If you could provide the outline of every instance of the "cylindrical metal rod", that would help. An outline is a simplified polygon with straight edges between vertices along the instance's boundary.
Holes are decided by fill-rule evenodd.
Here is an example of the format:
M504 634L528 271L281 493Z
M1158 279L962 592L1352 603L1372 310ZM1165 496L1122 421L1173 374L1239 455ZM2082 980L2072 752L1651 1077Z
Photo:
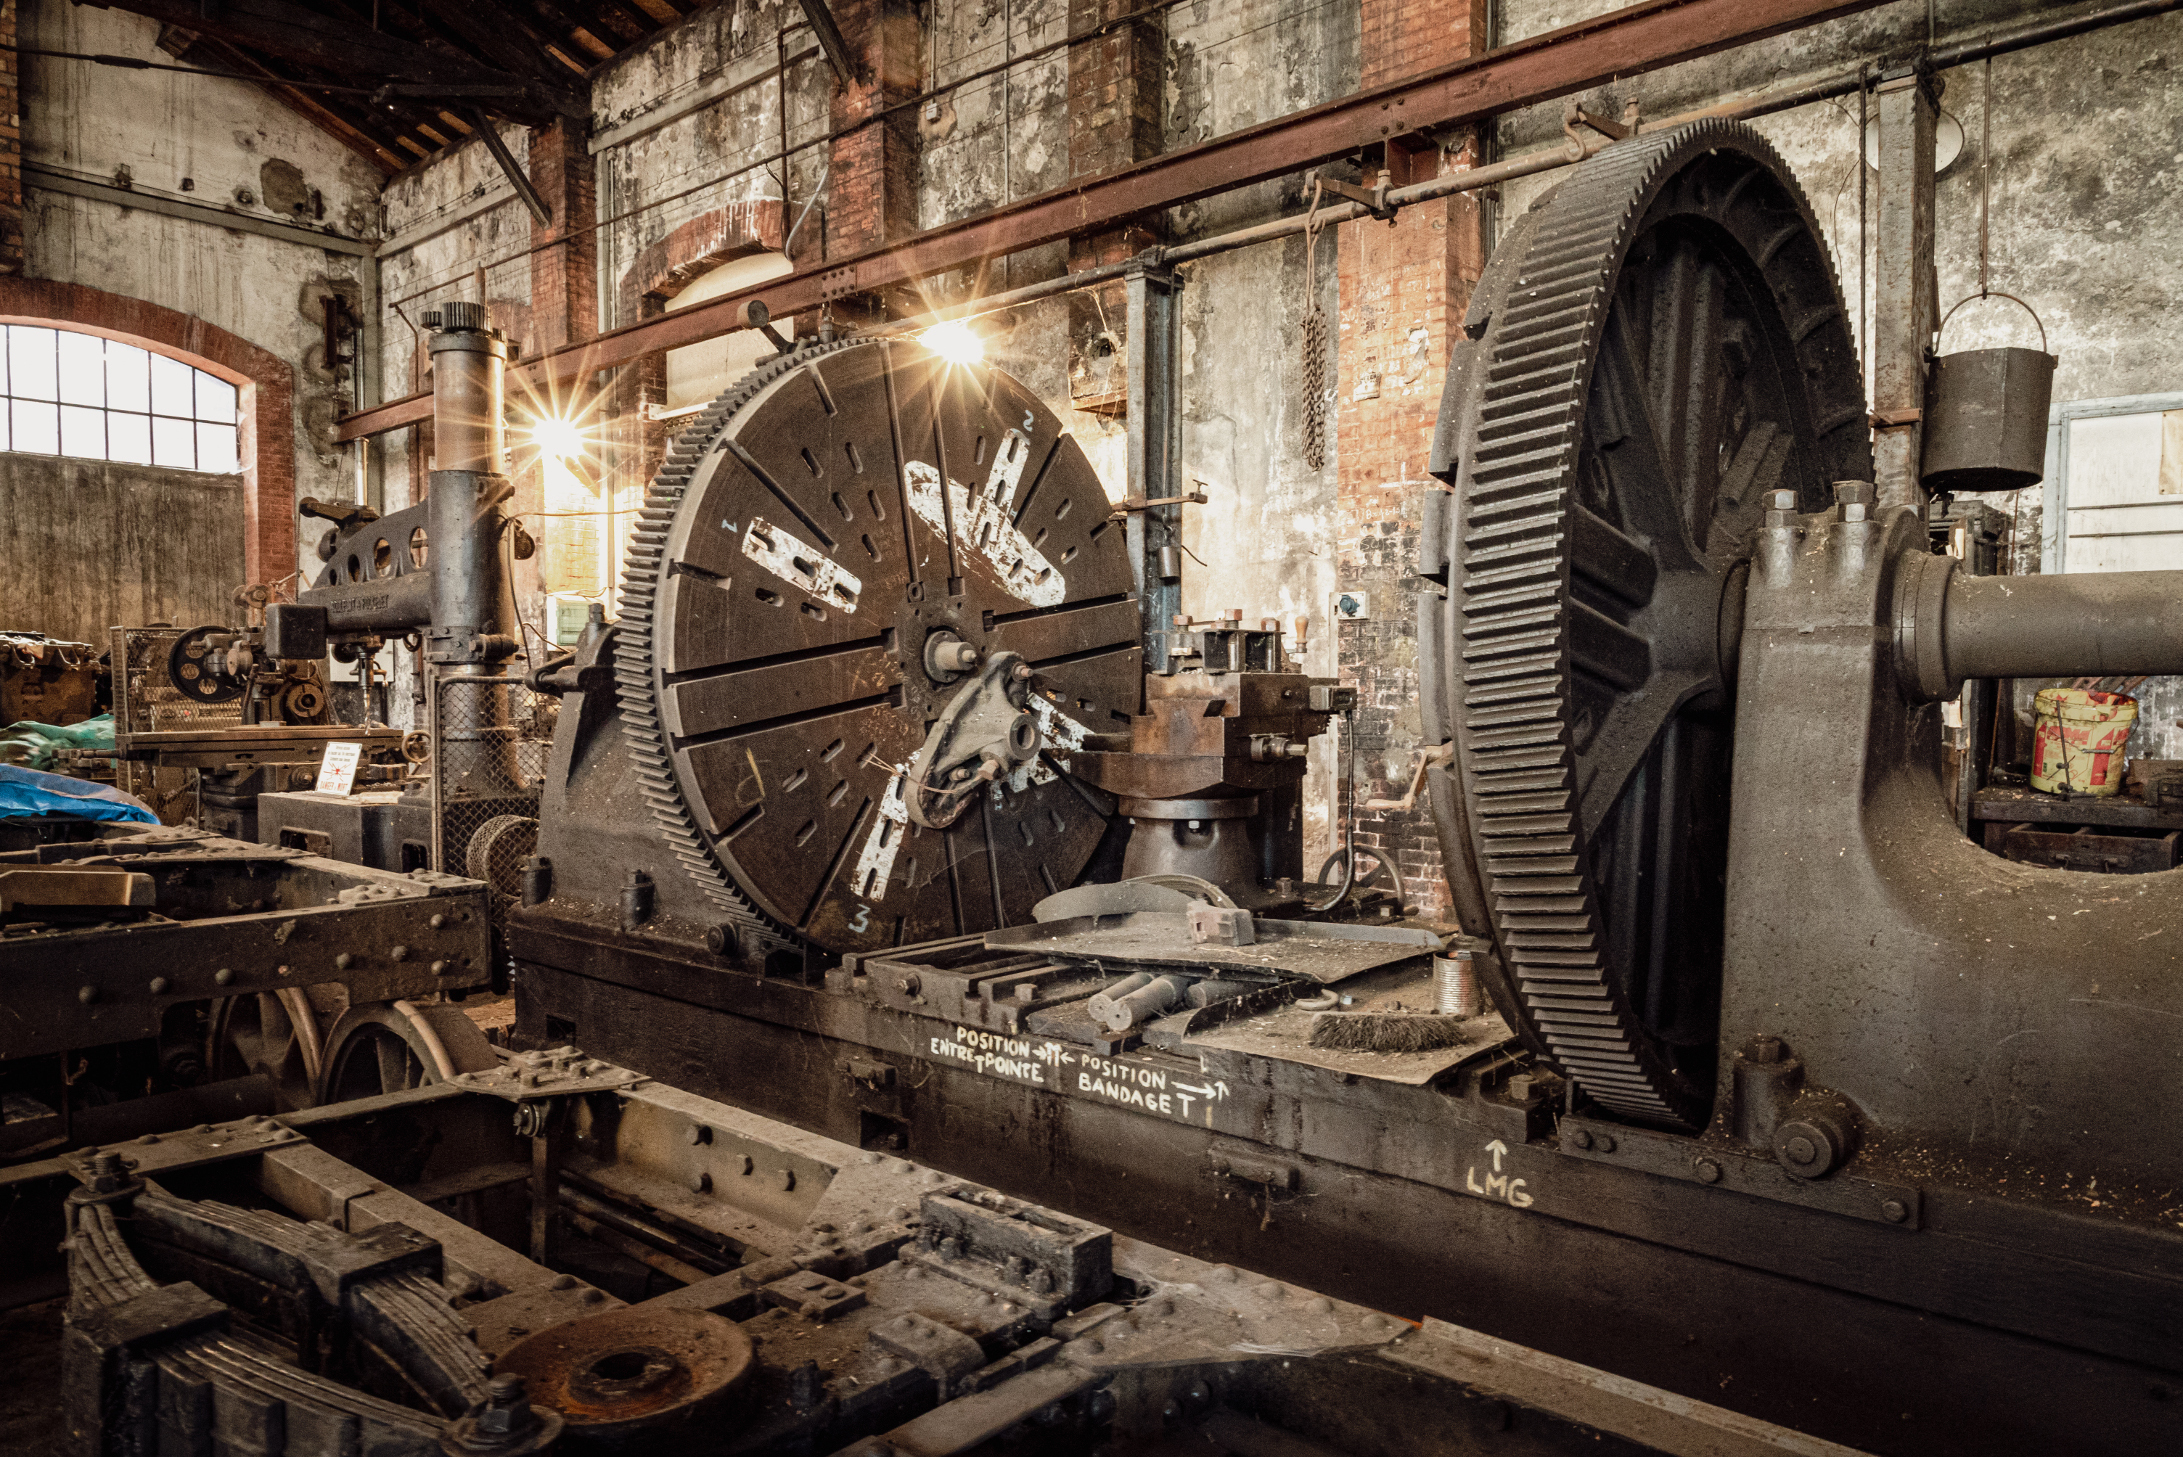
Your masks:
M1949 681L1982 678L2183 674L2183 570L2022 576L1950 575L1941 630L1941 645Z
M434 406L433 469L501 474L507 469L503 412L506 342L487 328L484 306L467 302L449 302L440 309L443 325L433 333L428 346L432 361Z

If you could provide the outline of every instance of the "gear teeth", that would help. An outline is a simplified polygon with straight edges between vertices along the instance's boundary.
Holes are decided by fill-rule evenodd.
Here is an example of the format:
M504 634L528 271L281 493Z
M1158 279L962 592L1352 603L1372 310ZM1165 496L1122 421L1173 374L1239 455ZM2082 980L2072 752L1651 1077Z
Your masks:
M1450 550L1453 629L1446 640L1446 698L1457 722L1458 764L1471 817L1468 829L1497 936L1531 1030L1561 1068L1605 1106L1650 1121L1692 1125L1706 1110L1641 1024L1607 970L1605 924L1581 830L1574 724L1581 709L1571 659L1571 625L1579 610L1570 592L1579 457L1590 379L1627 251L1654 204L1692 159L1733 147L1786 180L1786 169L1758 133L1736 123L1710 121L1612 146L1581 166L1545 205L1520 258L1503 256L1513 275L1479 344ZM1802 217L1763 240L1769 255L1813 228L1799 195ZM1813 330L1833 316L1810 305L1793 322Z
M686 491L701 464L725 443L728 425L767 385L817 358L871 341L843 340L811 346L764 363L715 399L670 446L637 514L623 570L621 629L617 639L615 668L624 735L643 797L668 845L700 890L739 928L778 937L794 935L765 915L733 881L710 848L675 775L657 704L662 689L655 657L656 603L666 546Z

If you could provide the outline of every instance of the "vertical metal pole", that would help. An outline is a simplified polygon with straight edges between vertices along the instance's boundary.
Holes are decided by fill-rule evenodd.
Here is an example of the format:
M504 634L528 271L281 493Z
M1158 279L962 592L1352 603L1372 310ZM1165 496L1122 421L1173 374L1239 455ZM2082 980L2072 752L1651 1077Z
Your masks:
M1131 268L1126 276L1127 494L1150 501L1182 494L1178 459L1179 427L1176 392L1179 363L1178 303L1182 282L1172 271L1149 263ZM1165 637L1181 607L1181 506L1169 505L1130 511L1127 538L1135 590L1139 597L1148 671L1160 671L1165 665ZM1162 548L1176 548L1167 557L1172 576L1162 571Z
M1930 76L1914 73L1883 80L1875 91L1879 121L1878 196L1873 334L1875 450L1879 502L1923 508L1926 497L1919 477L1927 371L1926 351L1937 323L1937 283L1934 262L1935 127L1939 84Z
M359 259L360 291L360 318L352 376L356 409L361 410L380 403L381 350L383 346L381 261L376 249ZM384 455L378 437L366 437L358 441L365 504L386 513Z

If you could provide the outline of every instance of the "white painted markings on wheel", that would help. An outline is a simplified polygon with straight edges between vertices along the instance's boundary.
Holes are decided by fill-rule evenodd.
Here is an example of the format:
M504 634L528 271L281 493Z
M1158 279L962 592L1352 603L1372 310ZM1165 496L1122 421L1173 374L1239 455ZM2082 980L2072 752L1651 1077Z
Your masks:
M1531 1207L1536 1200L1526 1189L1527 1180L1520 1178L1511 1179L1503 1170L1503 1162L1509 1152L1508 1146L1498 1138L1485 1145L1483 1152L1490 1160L1490 1167L1481 1175L1480 1163L1474 1163L1466 1169L1465 1188L1469 1193L1486 1199L1505 1202L1514 1208L1523 1209Z
M1068 587L1065 578L1013 523L1011 505L1028 451L1028 442L1013 429L1007 435L984 488L974 494L961 483L949 480L943 504L939 469L928 462L908 461L904 471L911 507L935 532L945 535L952 517L958 549L977 553L990 565L1004 590L1031 606L1052 606L1064 601Z
M957 1025L950 1034L929 1037L927 1051L932 1058L988 1076L1139 1110L1180 1122L1201 1122L1210 1127L1212 1110L1231 1096L1226 1082L1201 1075L1199 1081L1183 1081L1189 1074L1131 1059L1102 1057L1053 1039L1015 1036Z
M861 580L828 558L824 553L777 526L760 519L753 519L744 537L742 549L745 556L782 581L803 592L820 606L816 614L823 618L826 607L854 614L862 588Z

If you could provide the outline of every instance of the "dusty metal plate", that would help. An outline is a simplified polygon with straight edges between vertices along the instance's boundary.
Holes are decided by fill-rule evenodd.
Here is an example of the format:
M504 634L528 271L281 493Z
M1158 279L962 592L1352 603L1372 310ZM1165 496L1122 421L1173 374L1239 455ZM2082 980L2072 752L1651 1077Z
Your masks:
M898 780L958 685L926 670L926 638L949 632L983 651L1018 651L1037 671L1032 702L1051 744L1115 729L1138 706L1141 650L1123 536L1088 460L1035 395L995 369L954 365L907 341L862 341L819 348L764 367L700 418L656 481L630 565L633 608L619 672L652 702L627 721L654 807L701 881L714 869L762 916L834 951L872 950L1028 920L1032 904L1073 881L1105 830L1104 803L1041 759L986 791L977 808L942 834L907 823Z
M989 931L985 945L996 950L1022 950L1053 958L1073 958L1118 967L1132 964L1194 966L1211 972L1230 969L1299 976L1329 984L1369 971L1436 954L1446 942L1444 937L1418 929L1255 919L1255 944L1240 946L1192 942L1184 914L1150 911L1065 919Z
M494 1373L524 1376L532 1401L561 1413L575 1431L595 1439L624 1439L667 1426L678 1426L717 1410L749 1376L755 1363L752 1341L737 1324L707 1311L651 1307L618 1310L553 1326L524 1341L495 1360Z

